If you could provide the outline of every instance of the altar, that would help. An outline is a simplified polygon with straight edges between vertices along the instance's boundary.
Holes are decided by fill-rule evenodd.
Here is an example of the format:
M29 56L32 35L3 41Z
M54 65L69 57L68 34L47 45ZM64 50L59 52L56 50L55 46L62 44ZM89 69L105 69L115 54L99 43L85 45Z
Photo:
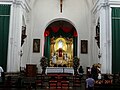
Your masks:
M53 73L64 73L73 74L74 76L74 71L73 67L47 67L46 70L46 74Z

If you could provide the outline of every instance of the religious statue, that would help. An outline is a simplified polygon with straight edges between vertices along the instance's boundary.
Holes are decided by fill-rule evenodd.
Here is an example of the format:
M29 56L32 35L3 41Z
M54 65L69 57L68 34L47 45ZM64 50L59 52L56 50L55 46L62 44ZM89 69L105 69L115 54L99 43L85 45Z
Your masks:
M54 52L54 55L52 57L52 63L56 64L56 54Z
M58 51L59 57L62 57L62 50L63 52L62 48L59 48L59 53Z
M64 56L64 60L68 61L68 59L67 54L62 55Z

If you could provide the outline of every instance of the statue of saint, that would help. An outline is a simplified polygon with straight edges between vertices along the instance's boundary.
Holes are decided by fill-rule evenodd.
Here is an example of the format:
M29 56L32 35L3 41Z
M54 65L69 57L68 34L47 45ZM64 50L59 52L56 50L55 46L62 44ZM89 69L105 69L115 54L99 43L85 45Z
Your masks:
M54 55L52 57L52 63L56 64L56 54L54 52Z

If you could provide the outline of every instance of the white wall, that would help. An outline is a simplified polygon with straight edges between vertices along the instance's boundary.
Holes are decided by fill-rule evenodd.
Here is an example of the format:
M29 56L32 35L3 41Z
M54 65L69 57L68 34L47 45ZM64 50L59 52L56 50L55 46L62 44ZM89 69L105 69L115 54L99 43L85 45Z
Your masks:
M10 39L13 39L12 43L13 42L17 41L16 42L20 44L16 46L15 47L15 43L11 45L11 41L9 42L9 46L8 65L8 71L18 71L20 66L20 58L21 60L21 66L24 67L25 67L27 63L30 63L37 64L40 70L40 59L43 54L44 46L44 32L46 28L52 21L57 20L65 20L70 21L70 22L76 29L78 33L78 56L80 59L80 63L86 71L86 67L90 66L93 64L98 62L97 59L97 55L98 51L97 46L94 39L95 28L94 25L97 23L91 23L94 22L90 20L92 19L91 12L91 8L93 4L93 3L87 0L74 0L76 1L70 0L63 0L63 11L64 12L60 13L60 4L59 0L38 0L34 1L28 0L29 1L28 5L24 4L27 2L25 2L20 4L16 4L20 6L18 8L14 7L19 11L13 11L12 10L13 14L17 14L16 16L14 15L11 17L15 19L11 21L11 35ZM27 25L26 29L27 33L27 37L22 47L20 47L21 37L20 38L21 34L22 18L23 16L25 20L25 24ZM81 54L81 50L80 44L81 46L81 40L88 40L88 54ZM40 39L40 53L33 53L32 48L33 50L33 39ZM13 29L21 33L13 33ZM23 54L21 58L20 57L20 53L21 49ZM16 37L12 37L12 34L16 35L14 36ZM18 23L20 24L13 24L15 23L19 22ZM31 6L29 6L30 3ZM92 27L91 27L92 25L94 26ZM12 55L12 56L9 55L13 54ZM30 7L30 11L29 9Z
M46 28L52 21L57 20L61 20L59 19L70 21L76 29L78 33L78 57L80 57L80 64L86 69L87 66L90 66L95 63L100 62L102 65L102 72L105 73L111 73L111 54L111 36L110 38L111 33L105 33L110 31L111 30L110 23L110 10L107 1L109 1L110 5L117 6L115 5L119 6L120 4L120 0L90 0L92 1L86 0L74 0L76 1L70 0L63 0L63 11L64 12L60 13L60 4L59 0L39 0L31 1L33 0L28 0L28 3L26 2L27 0L16 0L22 2L13 3L17 1L15 0L0 0L1 1L0 3L3 4L12 4L11 12L10 25L9 39L8 52L8 59L7 66L8 70L6 71L19 71L20 63L20 53L21 49L23 51L23 55L21 59L21 64L23 67L28 63L33 63L38 65L39 67L39 62L42 55L43 55L44 43L44 32ZM99 50L97 46L96 42L94 38L95 34L95 27L97 23L97 21L100 16L101 37L100 40L101 40L101 44L100 42L101 47L100 52L102 56L101 57L99 62L98 57ZM21 33L22 19L23 15L25 18L25 23L27 26L27 37L23 46L22 47L20 46L21 38ZM81 46L80 48L81 43L80 40L88 40L88 54L81 54L80 52ZM40 49L40 53L33 53L32 48L33 50L33 39L41 39Z
M34 4L32 8L31 18L30 21L31 22L30 24L32 35L31 43L30 48L31 46L30 57L30 63L33 63L38 65L39 67L39 62L41 57L43 53L44 43L44 32L49 23L53 20L57 20L61 19L65 20L64 19L72 22L78 32L78 57L80 57L80 63L85 69L88 66L90 66L90 60L91 56L90 51L90 39L91 21L91 5L88 4L90 3L85 1L87 0L74 0L76 1L70 0L63 0L63 11L64 12L60 13L60 9L59 0L37 0ZM32 40L37 38L40 39L41 39L40 52L41 53L33 53L32 50ZM81 54L80 51L80 40L88 40L88 54Z

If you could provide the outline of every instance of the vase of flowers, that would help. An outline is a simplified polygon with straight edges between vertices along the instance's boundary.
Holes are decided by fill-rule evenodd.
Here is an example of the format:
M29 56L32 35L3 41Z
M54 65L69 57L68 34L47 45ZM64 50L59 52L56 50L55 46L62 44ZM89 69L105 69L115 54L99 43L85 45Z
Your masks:
M78 74L77 70L80 64L79 63L80 59L76 56L73 58L73 62L74 74Z
M40 65L42 68L42 74L45 74L46 68L48 66L48 62L47 64L48 59L44 56L42 57L41 57L40 61Z

